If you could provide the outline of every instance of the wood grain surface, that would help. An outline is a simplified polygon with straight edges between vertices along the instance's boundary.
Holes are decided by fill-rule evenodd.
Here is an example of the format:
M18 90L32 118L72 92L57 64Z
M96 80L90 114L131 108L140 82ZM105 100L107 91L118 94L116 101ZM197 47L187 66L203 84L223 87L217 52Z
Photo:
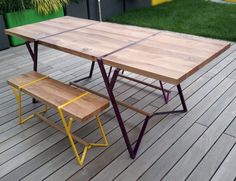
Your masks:
M33 41L46 37L60 33L80 28L96 23L98 23L97 21L82 19L72 17L68 16L64 16L66 17L62 17L36 23L17 27L5 30L6 35L11 35L19 37L29 41Z
M40 40L39 43L43 45L75 55L95 61L97 58L105 56L113 52L123 48L143 39L153 35L160 32L159 31L142 28L130 27L131 26L113 24L111 23L98 23L85 28L80 29L53 36Z
M173 84L179 84L194 73L219 55L223 52L230 47L230 43L222 41L199 37L193 37L181 34L174 33L168 32L162 32L145 40L136 44L130 46L120 51L110 55L103 58L105 64L125 70L150 77L155 79L160 80Z
M52 107L56 108L81 95L87 92L80 89L74 88L70 86L48 77L48 78L42 80L29 85L22 88L23 92L31 96ZM79 119L79 120L83 122L96 115L107 108L108 108L109 104L107 100L90 93L84 96L68 105L62 108L63 111L69 115ZM30 72L11 79L7 82L12 86L17 87L24 85L33 81L39 79L44 76L35 72Z

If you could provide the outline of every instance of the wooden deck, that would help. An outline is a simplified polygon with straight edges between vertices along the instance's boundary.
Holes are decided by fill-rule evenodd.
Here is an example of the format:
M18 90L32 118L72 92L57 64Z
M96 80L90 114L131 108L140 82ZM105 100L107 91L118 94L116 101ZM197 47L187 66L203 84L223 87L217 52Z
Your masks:
M22 180L48 180L76 180L92 180L96 181L115 180L144 180L142 181L165 180L172 181L181 180L234 180L236 175L236 66L236 45L233 45L230 49L185 81L182 86L189 111L187 113L155 117L150 122L135 161L130 158L112 109L108 109L101 117L110 146L106 148L97 148L90 150L84 166L80 167L76 163L75 157L68 140L64 135L35 118L22 125L18 125L16 101L6 81L10 77L32 70L32 63L25 46L16 47L0 52L0 176L1 180L9 181ZM180 102L175 87L165 84L165 88L172 89L171 100L166 106L160 91L120 78L115 87L115 94L120 100L124 100L144 110L150 111L171 110L180 107ZM78 62L79 58L40 46L39 61L39 72L64 82L68 82L87 75L91 63L85 60ZM132 142L134 142L140 129L143 116L121 107L122 115L125 120L125 124ZM81 137L94 142L101 141L101 137L95 121L84 124L75 124L71 130ZM106 93L99 70L96 66L93 78L81 83L100 92ZM30 97L24 95L23 100L24 111L28 114L41 108L40 103L32 104ZM158 81L126 72L130 76L158 85ZM52 109L46 115L60 124L59 116ZM82 152L82 145L77 146Z

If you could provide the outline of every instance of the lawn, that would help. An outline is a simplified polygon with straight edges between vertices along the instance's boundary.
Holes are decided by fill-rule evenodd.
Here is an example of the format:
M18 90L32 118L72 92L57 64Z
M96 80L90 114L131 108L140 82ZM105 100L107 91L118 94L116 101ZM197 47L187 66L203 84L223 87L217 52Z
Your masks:
M172 2L153 7L135 10L130 11L118 16L111 18L109 21L125 24L129 24L134 25L154 28L159 29L185 33L220 39L223 39L232 41L236 41L236 4L224 4L214 3L209 1L203 0L173 0Z

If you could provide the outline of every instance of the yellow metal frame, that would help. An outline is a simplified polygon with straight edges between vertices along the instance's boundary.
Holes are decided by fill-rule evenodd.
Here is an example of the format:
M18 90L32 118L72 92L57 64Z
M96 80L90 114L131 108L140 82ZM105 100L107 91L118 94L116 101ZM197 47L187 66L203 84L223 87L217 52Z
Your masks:
M20 86L16 88L12 86L11 85L12 89L12 90L16 98L16 99L18 106L18 110L19 124L22 124L30 119L34 117L34 114L32 114L25 118L22 118L22 88L26 87L42 80L48 78L48 76L43 76L45 77L42 77L38 79L28 83ZM45 107L42 111L36 113L42 113L47 112L48 108L46 104Z
M75 154L77 161L78 164L82 166L84 162L88 149L90 149L93 147L104 147L108 146L108 142L103 128L101 122L100 118L97 114L96 117L96 121L100 130L104 143L88 143L81 139L81 140L76 139L78 140L77 141L85 146L81 157L80 157L77 149L75 145L71 131L72 124L74 120L73 117L70 117L68 122L68 124L66 120L62 109L66 106L85 96L90 93L87 92L73 99L62 105L57 107L58 112L60 116L71 145ZM39 112L37 112L25 118L22 117L22 88L23 88L37 82L47 78L47 76L38 79L24 85L20 86L16 88L12 86L11 85L14 94L16 98L18 105L18 110L19 124L22 124L35 116L36 113L41 114L41 113L45 113L48 109L47 105L45 103L45 109Z
M79 143L84 144L84 149L82 153L82 156L80 157L77 149L75 145L74 141L72 137L71 131L71 127L74 119L71 116L69 119L68 124L63 113L62 108L87 95L88 94L90 94L87 92L79 96L72 100L71 100L64 104L60 106L58 106L58 112L60 116L66 131L68 137L74 152L77 160L77 163L82 166L84 162L88 149L90 149L93 147L104 147L108 146L108 142L103 128L99 117L100 116L96 115L96 120L99 128L102 135L103 140L104 142L103 144L95 143L88 143L84 141Z

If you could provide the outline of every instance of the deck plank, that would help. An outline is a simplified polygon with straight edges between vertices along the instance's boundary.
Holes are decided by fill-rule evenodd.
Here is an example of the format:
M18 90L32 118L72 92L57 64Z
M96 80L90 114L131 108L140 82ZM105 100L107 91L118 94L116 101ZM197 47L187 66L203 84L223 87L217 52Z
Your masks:
M235 180L236 176L236 171L235 173L236 165L236 161L235 163L236 157L236 146L234 145L233 149L231 151L224 161L220 167L217 171L215 175L213 176L211 180L213 181L230 180Z
M225 129L225 133L232 136L236 138L236 117L232 122L227 129L226 131Z
M217 169L231 150L234 145L236 141L236 139L230 136L223 134L207 154L190 175L191 176L188 176L187 180L192 181L197 181L210 180L212 176L213 176Z
M225 94L220 97L215 104L211 106L209 110L204 113L197 121L197 122L201 124L209 127L213 122L223 111L227 105L229 105L233 98L234 99L236 96L236 91L235 93L236 88L236 84L235 83L232 87L227 90ZM231 131L229 127L226 131L227 134L229 129L230 135L233 130ZM234 127L234 123L232 123L232 130Z
M198 163L204 156L212 146L218 139L219 137L232 121L236 115L235 109L236 105L236 99L235 99L214 122L207 130L203 135L186 154L181 159L170 171L164 178L164 180L169 180L173 179L182 180L186 179L187 177Z

